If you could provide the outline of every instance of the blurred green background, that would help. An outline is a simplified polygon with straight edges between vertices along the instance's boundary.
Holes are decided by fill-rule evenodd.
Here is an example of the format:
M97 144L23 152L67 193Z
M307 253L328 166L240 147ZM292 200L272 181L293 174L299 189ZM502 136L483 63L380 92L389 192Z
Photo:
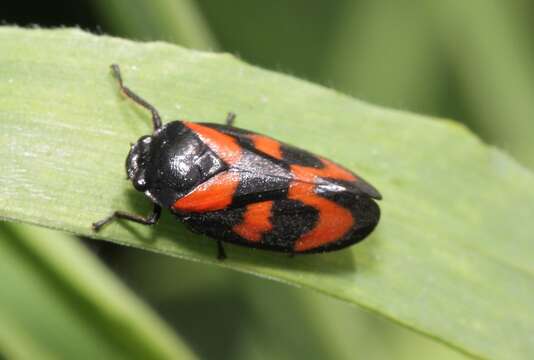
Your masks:
M73 2L56 1L21 1L4 3L0 19L9 24L52 26L78 26L93 31L140 40L163 40L198 49L230 52L255 65L304 78L376 104L461 121L488 143L503 148L527 167L534 168L534 43L530 40L534 29L534 2L527 0L479 0L446 2L410 0L314 0L237 0L230 2L211 0L89 0ZM313 359L336 358L408 359L416 356L448 359L464 357L443 346L354 307L312 293L226 270L200 265L110 244L82 240L130 287L160 314L201 358L212 359Z

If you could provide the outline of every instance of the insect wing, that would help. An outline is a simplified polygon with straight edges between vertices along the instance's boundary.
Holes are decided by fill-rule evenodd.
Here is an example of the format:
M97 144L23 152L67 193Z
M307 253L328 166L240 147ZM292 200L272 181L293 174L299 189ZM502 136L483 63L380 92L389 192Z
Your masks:
M379 209L375 202L368 198L356 202L352 199L335 196L330 200L326 197L308 194L306 189L297 189L296 192L303 192L295 195L299 199L279 199L252 203L242 207L205 213L191 214L182 220L195 231L221 240L245 246L292 253L305 253L322 252L340 249L353 244L367 236L375 227L379 218ZM349 208L344 207L348 204Z
M240 146L243 152L247 151L262 156L269 161L287 170L285 173L268 173L268 168L263 169L264 175L280 176L297 181L310 183L335 184L343 187L348 191L357 194L362 194L378 200L382 198L379 192L369 183L349 170L331 161L313 154L309 152L281 142L270 137L242 129L220 124L202 123L201 125L218 131L234 139ZM242 170L246 170L245 166L254 163L251 161L243 165L238 163L233 166Z

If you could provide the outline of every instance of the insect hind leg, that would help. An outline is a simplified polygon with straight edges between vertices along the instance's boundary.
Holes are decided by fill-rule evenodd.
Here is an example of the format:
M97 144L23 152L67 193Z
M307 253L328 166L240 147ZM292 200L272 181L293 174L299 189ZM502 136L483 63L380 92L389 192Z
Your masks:
M218 252L217 259L222 261L223 260L227 258L227 256L221 240L217 240L217 246Z
M227 126L233 126L235 122L236 114L232 112L229 112L226 117L225 122Z

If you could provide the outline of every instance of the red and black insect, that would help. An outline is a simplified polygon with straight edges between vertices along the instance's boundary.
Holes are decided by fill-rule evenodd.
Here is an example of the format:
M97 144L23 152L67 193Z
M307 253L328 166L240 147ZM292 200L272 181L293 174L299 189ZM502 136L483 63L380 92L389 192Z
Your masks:
M167 208L194 231L207 235L217 240L220 259L225 257L222 241L250 247L290 253L316 253L337 250L359 242L373 231L380 218L380 210L374 199L381 199L379 192L372 186L350 171L326 159L263 135L232 126L235 115L229 112L225 125L176 121L163 125L156 109L124 85L118 65L112 65L112 70L124 94L138 104L151 111L154 130L151 135L142 136L131 148L126 160L126 171L136 190L143 192L154 204L153 212L146 217L119 211L92 225L96 232L104 225L117 218L128 220L147 225L155 224L159 219L162 208Z

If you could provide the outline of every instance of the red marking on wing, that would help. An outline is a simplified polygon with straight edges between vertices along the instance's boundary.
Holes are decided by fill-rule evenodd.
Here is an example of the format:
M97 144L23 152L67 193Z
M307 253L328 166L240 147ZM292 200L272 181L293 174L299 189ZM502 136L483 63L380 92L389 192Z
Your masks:
M239 177L238 173L226 171L218 174L214 176L207 181L199 185L188 194L176 201L172 206L173 209L182 212L187 212L200 213L219 210L226 208L231 204L233 197L239 183Z
M338 165L337 165L330 161L325 159L320 159L324 166L323 168L316 168L304 166L296 165L291 165L291 171L296 179L305 182L314 182L317 177L326 178L330 178L338 180L356 181L357 179L354 174Z
M280 160L282 159L281 144L277 141L271 138L265 136L259 135L250 135L250 138L253 142L255 148L264 153L272 157Z
M318 221L314 228L304 234L295 242L294 249L296 252L300 252L316 248L323 245L339 240L350 231L354 224L352 213L348 210L327 199L320 197L314 193L315 185L307 183L297 182L293 182L290 186L287 198L300 201L307 205L314 207L319 213Z
M234 138L219 131L196 123L184 122L184 124L199 136L202 141L222 159L229 164L234 164L238 162L241 156L242 150L241 148Z
M259 242L264 233L272 230L271 216L271 212L273 204L273 201L265 201L257 203L253 203L247 206L244 216L243 222L233 227L232 230L242 237L252 242Z

